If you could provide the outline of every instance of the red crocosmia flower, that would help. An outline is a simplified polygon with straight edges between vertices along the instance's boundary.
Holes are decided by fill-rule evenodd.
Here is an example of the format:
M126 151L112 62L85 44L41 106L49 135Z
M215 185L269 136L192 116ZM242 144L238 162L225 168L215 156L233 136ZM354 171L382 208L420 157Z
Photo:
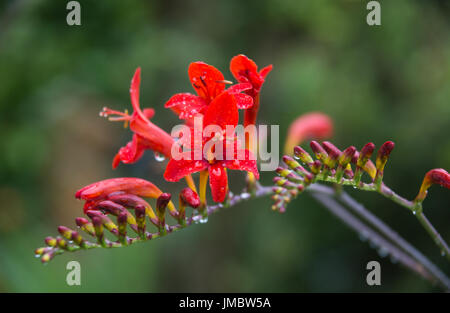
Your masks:
M131 101L133 108L133 113L131 116L126 113L116 111L104 108L100 116L106 116L113 121L123 121L130 123L130 129L134 132L133 139L125 146L120 149L113 161L113 168L115 168L122 162L127 164L136 162L142 155L145 150L149 149L161 154L169 158L171 154L171 148L174 141L172 137L166 132L148 120L154 116L154 109L147 109L141 110L139 102L140 76L140 69L138 67L131 82L130 93ZM116 115L111 117L111 115Z
M272 65L269 65L258 71L258 68L255 62L244 55L240 54L232 58L230 65L230 71L239 83L249 83L253 86L250 90L246 90L245 93L249 95L253 98L253 106L247 110L246 110L244 118L244 126L255 124L257 115L259 108L259 96L260 90L264 82L267 75L272 69Z
M84 187L76 192L75 197L86 201L83 210L85 212L89 210L96 209L97 206L101 201L108 200L110 195L120 195L127 196L133 195L141 197L156 198L163 192L152 183L143 179L127 177L125 178L116 178L103 180Z
M328 138L332 136L333 132L333 123L330 117L322 113L318 112L311 112L302 115L295 120L290 126L288 130L287 138L285 146L285 153L292 154L295 146L300 145L304 141L308 139L320 140Z
M251 83L253 88L252 92L252 96L254 96L253 92L254 93L259 93L262 86L265 80L265 78L272 69L272 65L269 65L258 71L258 68L255 62L244 55L240 54L232 58L230 65L230 70L238 82L243 83Z
M156 198L163 192L159 188L152 183L144 179L128 177L124 177L122 178L115 178L103 180L84 187L76 192L75 197L79 199L88 200L97 200L106 198L106 196L115 192L123 192L136 195L141 197Z
M208 170L209 176L209 182L213 199L216 202L224 202L228 189L228 181L226 169L249 171L259 178L256 162L250 151L238 148L237 142L233 136L230 143L225 133L225 129L227 125L237 126L239 115L235 97L231 94L227 92L223 92L213 100L206 110L203 120L203 127L210 125L218 125L222 130L221 134L214 134L213 138L218 138L224 145L222 160L216 159L213 150L206 158L203 153L201 160L195 160L193 153L190 160L180 159L182 160L171 159L168 163L164 176L166 180L173 182L177 181L189 174L205 170ZM226 159L226 147L231 144L234 148L234 153L232 159ZM203 138L202 142L197 143L202 145L202 151L207 141L213 137Z
M194 62L189 65L188 73L192 86L197 91L197 96L190 93L180 93L173 96L166 102L165 107L171 109L182 119L188 120L199 113L203 114L210 103L225 90L225 85L232 83L225 80L223 74L216 68L203 62ZM248 83L244 83L231 86L227 91L236 97L236 104L239 109L247 109L253 105L253 100L250 96L241 93L251 89L252 85Z

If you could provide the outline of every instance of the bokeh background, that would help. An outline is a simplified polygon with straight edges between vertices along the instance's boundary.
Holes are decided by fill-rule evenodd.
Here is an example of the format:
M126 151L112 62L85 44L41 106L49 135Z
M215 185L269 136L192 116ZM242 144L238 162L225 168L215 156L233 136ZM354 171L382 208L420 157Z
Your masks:
M386 140L396 141L396 147L388 164L385 179L392 188L409 199L414 197L427 170L437 167L450 168L450 6L448 1L381 0L382 26L366 25L366 1L344 0L162 1L81 0L81 26L67 26L66 21L66 1L22 0L2 0L0 5L0 138L2 145L0 156L0 291L7 292L334 292L410 292L439 290L376 251L306 194L291 204L285 214L272 213L268 198L245 203L213 215L206 224L192 227L158 240L122 249L100 249L59 256L45 267L33 255L33 249L43 245L44 236L57 234L56 225L74 226L73 218L81 215L82 203L74 199L74 192L84 185L109 177L134 176L150 179L166 191L176 193L182 184L170 184L162 180L165 163L156 162L150 151L137 164L111 169L112 156L131 138L130 130L99 117L98 112L105 106L122 110L130 107L128 90L135 67L142 66L141 104L156 109L155 123L168 130L179 121L162 105L173 93L193 91L186 76L189 62L200 60L215 65L230 79L229 60L238 53L247 54L261 66L274 65L262 92L260 123L279 124L282 143L290 122L301 113L319 110L331 116L335 122L334 142L341 147L352 145L360 147L370 140L379 145ZM377 195L348 191L449 273L450 267L413 216L406 210ZM450 240L450 196L448 190L433 186L425 205L427 214L444 238ZM382 268L382 286L367 287L365 266L370 259L380 261ZM82 286L66 286L66 265L71 259L81 262ZM231 185L236 192L242 187L243 173L233 173ZM262 182L269 185L273 174L264 172Z

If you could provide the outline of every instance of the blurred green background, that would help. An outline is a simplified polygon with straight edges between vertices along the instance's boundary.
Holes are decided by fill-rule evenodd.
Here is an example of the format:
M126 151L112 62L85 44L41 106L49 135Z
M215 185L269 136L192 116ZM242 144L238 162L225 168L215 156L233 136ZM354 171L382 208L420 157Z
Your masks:
M158 240L122 249L100 249L58 256L46 267L33 257L33 249L43 245L44 236L57 234L56 225L74 226L73 219L82 214L82 203L74 199L74 191L87 184L110 177L135 176L149 179L166 191L176 193L183 184L170 184L162 180L165 163L156 162L150 151L135 165L122 165L115 172L111 168L112 157L131 137L130 130L99 117L98 112L105 106L122 110L130 107L128 90L135 67L142 66L141 104L156 109L155 123L169 131L178 120L162 106L173 93L193 91L187 76L189 62L201 60L214 65L223 71L227 79L233 79L227 68L232 55L243 53L254 59L259 66L274 65L262 92L260 123L281 125L280 134L284 139L289 122L302 113L319 110L331 116L335 122L335 143L342 148L351 145L359 147L371 140L378 146L386 140L395 140L396 146L386 170L385 181L395 190L409 199L414 197L427 170L437 167L450 169L450 1L381 1L381 26L366 25L367 1L343 0L165 1L81 1L81 26L67 26L66 21L66 1L22 0L2 0L0 5L0 138L2 145L0 160L0 194L3 201L0 211L0 291L7 292L174 292L381 292L411 292L440 290L409 271L385 258L305 194L290 205L284 215L272 212L268 198L245 203L213 215L206 224L192 227ZM377 195L348 191L449 273L450 267L413 216L406 210ZM434 186L425 204L426 213L444 238L450 241L450 195L448 191ZM367 287L365 266L370 259L380 261L382 268L382 286ZM81 262L81 286L66 286L66 265L71 259ZM235 172L230 187L236 191L243 186L243 173ZM264 172L262 182L270 185L273 174Z

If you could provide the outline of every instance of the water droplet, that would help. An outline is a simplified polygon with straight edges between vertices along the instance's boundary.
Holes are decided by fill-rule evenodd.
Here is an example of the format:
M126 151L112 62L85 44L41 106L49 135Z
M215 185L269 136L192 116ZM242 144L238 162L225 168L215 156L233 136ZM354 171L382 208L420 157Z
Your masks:
M208 217L203 217L205 218L202 218L198 221L202 224L204 224L208 222Z
M389 251L384 247L380 247L382 248L378 249L378 253L380 257L384 258L388 256L389 255Z
M443 250L441 250L441 256L445 256L446 254L447 253Z
M364 242L368 240L368 234L365 232L363 232L359 234L359 239Z
M241 198L245 200L246 199L248 199L252 196L250 195L252 194L248 193L245 192L241 194Z
M157 152L154 152L154 156L156 161L161 162L163 162L165 160L165 156Z
M398 258L392 255L390 257L390 261L394 264L398 263Z
M416 215L416 212L414 211L413 210L413 214Z

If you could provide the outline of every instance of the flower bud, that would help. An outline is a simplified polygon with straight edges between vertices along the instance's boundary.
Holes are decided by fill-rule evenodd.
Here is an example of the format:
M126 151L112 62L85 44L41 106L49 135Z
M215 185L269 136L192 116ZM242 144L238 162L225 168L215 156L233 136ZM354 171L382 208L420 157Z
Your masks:
M141 238L145 238L146 222L145 215L146 217L146 208L142 206L137 206L135 209L136 220L137 222L138 228L138 232L141 237Z
M386 164L390 154L393 149L395 145L392 141L387 141L380 147L376 160L376 171L375 184L380 188L384 173L384 168Z
M287 138L285 146L285 153L291 154L294 147L300 144L304 141L310 139L315 139L319 140L327 138L332 136L333 130L333 124L331 120L327 115L317 112L313 112L302 115L293 122L290 126L287 134Z
M106 244L104 236L103 226L102 219L98 216L95 215L91 217L95 232L95 233L98 243L104 247L106 247ZM87 211L90 212L92 211Z
M389 157L389 156L395 145L393 141L387 141L380 147L376 160L376 167L378 172L382 172L383 171Z
M116 235L118 234L118 228L116 224L108 217L104 214L98 211L92 210L90 210L85 213L93 220L94 217L97 217L100 221L107 229L107 230ZM94 225L94 230L95 228L95 223Z
M93 236L95 236L95 231L92 223L88 221L88 220L84 218L79 217L75 219L77 226L83 230L85 232Z
M119 214L117 218L118 228L118 233L119 241L124 245L128 244L127 243L126 237L127 231L127 213L125 212L123 212Z
M58 226L58 232L65 238L69 240L71 240L72 234L72 230L64 226Z
M361 168L363 168L372 155L373 151L374 151L375 145L372 143L367 143L361 150L357 159L357 166Z
M374 150L375 146L373 143L368 143L361 149L361 153L356 151L352 159L352 163L356 163L357 167L354 176L355 185L359 185L363 172L363 170L367 172L373 180L375 178L376 170L375 165L369 160Z
M310 146L316 156L316 158L322 161L323 163L327 156L328 156L326 152L319 143L315 141L311 141L310 144Z
M437 184L440 185L445 188L450 189L450 174L445 170L441 168L437 168L439 169L433 169L427 172L424 178L418 194L415 199L416 202L422 202L425 198L427 194L428 190L433 184Z
M47 245L51 247L55 247L56 245L56 239L53 237L49 237L51 236L45 238L45 240L46 245Z
M343 151L339 158L339 159L338 163L344 168L350 163L356 151L356 149L354 146L350 146Z
M325 159L324 163L329 169L333 169L335 167L339 157L341 155L341 151L335 146L330 142L326 141L322 143L323 148L324 148L328 155Z
M299 146L295 146L297 147L294 147L294 155L304 163L309 165L310 164L314 161L308 152L307 152Z
M165 234L166 230L165 229L165 214L166 208L171 199L171 195L167 193L162 193L158 198L157 200L156 209L159 222L159 226L160 232L161 235Z
M115 203L109 200L105 200L98 203L98 208L105 210L108 213L118 216L123 212L126 212L127 216L127 222L133 230L137 232L137 223L133 215L123 206L117 203ZM110 224L108 225L110 226L106 225L111 232L112 225L114 224Z
M190 188L185 188L181 191L180 196L180 200L182 200L185 206L186 205L187 205L193 208L198 208L200 205L200 200L198 194Z

